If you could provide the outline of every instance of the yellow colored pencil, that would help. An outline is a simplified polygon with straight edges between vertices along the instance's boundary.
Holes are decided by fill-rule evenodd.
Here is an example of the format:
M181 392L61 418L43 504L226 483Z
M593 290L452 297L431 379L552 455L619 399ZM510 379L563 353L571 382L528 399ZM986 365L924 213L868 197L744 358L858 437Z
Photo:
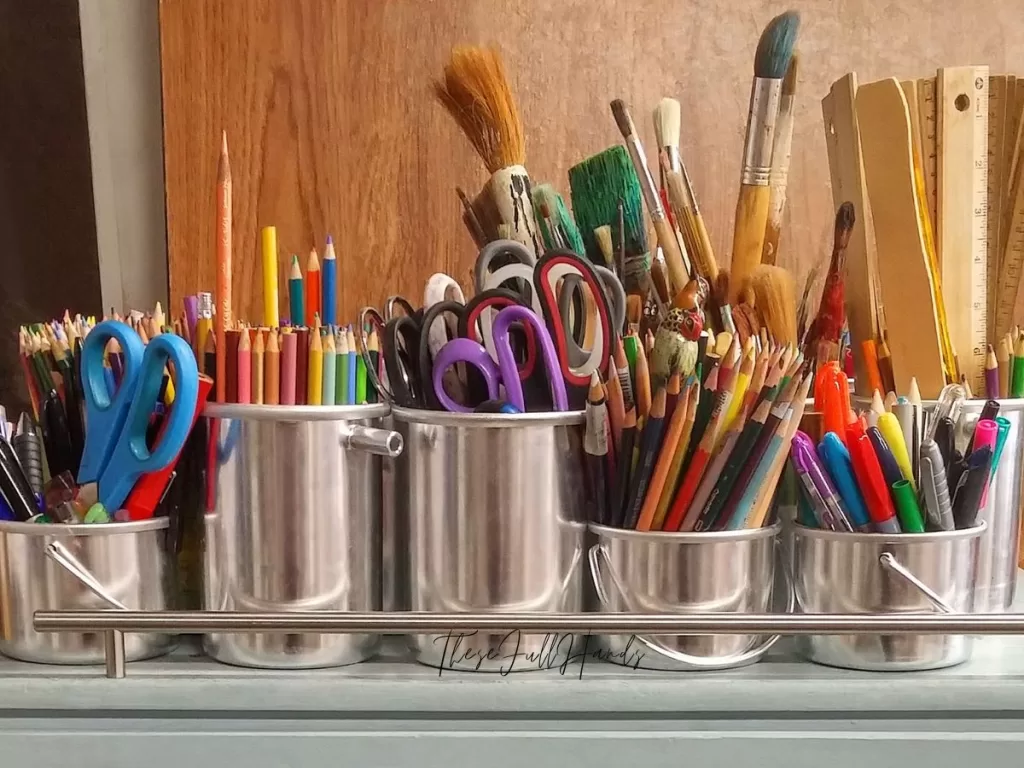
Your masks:
M311 339L310 344L308 362L307 391L307 404L312 405L322 405L323 369L323 346L319 329L314 329L310 335Z
M267 226L262 229L262 265L264 310L263 315L263 325L269 327L279 327L279 309L277 251L276 226Z

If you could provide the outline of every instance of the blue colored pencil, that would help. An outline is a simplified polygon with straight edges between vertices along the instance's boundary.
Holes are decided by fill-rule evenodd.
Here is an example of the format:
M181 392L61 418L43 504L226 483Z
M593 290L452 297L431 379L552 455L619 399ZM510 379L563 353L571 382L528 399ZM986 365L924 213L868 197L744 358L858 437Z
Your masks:
M328 235L325 248L324 259L321 266L322 294L321 308L323 315L321 320L325 325L332 326L336 324L337 284L337 262L332 237Z

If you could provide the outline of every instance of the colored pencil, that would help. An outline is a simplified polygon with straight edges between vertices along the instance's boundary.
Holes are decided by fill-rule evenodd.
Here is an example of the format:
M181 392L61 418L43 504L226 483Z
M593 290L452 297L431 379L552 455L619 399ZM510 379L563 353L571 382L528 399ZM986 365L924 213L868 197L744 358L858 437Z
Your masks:
M293 325L300 325L305 322L304 299L303 278L297 255L293 255L290 275L289 280L289 302L290 318Z
M275 226L267 226L262 229L263 304L263 325L269 327L276 327L280 325L279 318L278 269L277 261L278 257L276 231Z
M363 404L367 402L367 371L363 353L357 352L356 359L356 391L355 404Z
M583 445L587 461L587 475L590 482L592 500L595 507L593 518L598 524L605 525L610 523L608 509L610 498L606 468L606 457L609 450L608 439L608 417L604 389L596 371L592 374L586 408L586 423Z
M1000 398L1010 397L1010 378L1011 374L1010 353L1010 348L1005 338L1001 338L999 342L997 357L998 363L999 386Z
M321 315L321 271L316 249L310 250L304 284L305 292L305 317L304 324L310 327L314 327L314 315ZM302 324L299 320L293 318L292 322L297 325Z
M606 397L613 448L617 454L621 441L623 422L625 415L625 407L621 385L618 377L614 371L609 377L605 386L606 392ZM609 366L614 369L614 360Z
M261 405L264 401L264 385L265 379L264 364L265 350L264 335L262 329L255 329L255 339L252 345L251 385L252 403Z
M652 382L651 382L647 356L642 344L638 344L634 375L634 390L636 395L638 418L646 419L650 412L652 404Z
M615 341L613 360L614 374L618 379L619 383L619 387L622 393L624 412L635 403L635 397L633 389L629 362L625 350L623 339L619 337Z
M251 402L251 386L252 382L251 363L252 359L249 329L243 328L240 333L237 351L237 402L241 404L247 404Z
M329 327L336 324L337 284L337 262L332 237L328 235L326 243L324 259L322 267L322 322Z
M664 428L667 393L665 386L661 386L653 397L651 407L644 428L639 455L631 484L625 528L636 529L642 508L653 473Z
M294 405L296 401L296 381L297 347L298 335L293 332L281 334L280 341L281 346L280 399L280 405Z
M681 457L685 448L680 451L680 442L686 440L688 430L692 427L695 408L690 405L691 400L695 402L698 396L697 384L695 378L680 395L680 401L668 422L668 427L658 453L651 481L644 499L636 529L640 531L660 530L669 503L662 504L672 476L671 472L677 455Z
M635 405L628 405L623 422L621 449L618 458L616 483L612 506L609 512L614 527L622 527L625 519L633 464L632 460L637 434L637 417Z
M318 333L315 326L311 329L300 327L293 330L296 337L295 390L295 405L307 404L308 390L308 378L310 343L310 334Z
M348 349L348 380L347 387L348 397L347 404L357 404L356 396L358 392L357 375L357 354L354 333L350 326L347 330L346 338Z
M226 360L226 375L225 402L237 402L239 381L238 360L238 349L241 335L241 331L236 329L229 329L226 333L227 352L224 356Z
M379 377L379 341L376 329L371 329L367 343L367 353L370 359L371 368ZM372 380L368 386L367 397L369 403L378 403L379 395Z
M337 370L335 337L329 328L323 340L322 404L330 406L336 404L336 376Z
M339 328L336 349L337 366L336 379L336 405L349 405L349 351L346 328Z
M280 368L281 364L280 343L278 330L272 328L269 333L266 346L264 364L265 381L264 394L264 403L277 406L280 402Z
M226 334L228 329L232 324L232 184L226 134L224 130L218 168L217 193L216 286L216 304L217 308L216 329L216 402L226 402L227 380L227 345Z
M311 331L308 352L308 366L306 402L310 405L322 405L323 372L324 360L321 336L320 330L315 328Z
M215 370L217 363L217 356L216 333L211 333L207 335L204 355L206 367L210 370Z

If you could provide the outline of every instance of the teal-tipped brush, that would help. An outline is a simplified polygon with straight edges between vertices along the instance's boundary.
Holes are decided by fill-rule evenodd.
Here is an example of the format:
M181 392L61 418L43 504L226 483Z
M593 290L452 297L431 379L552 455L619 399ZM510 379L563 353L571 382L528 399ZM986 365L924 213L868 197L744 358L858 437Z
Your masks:
M540 184L532 188L532 201L545 249L566 248L580 255L586 255L584 242L579 229L562 196L549 184Z
M611 226L614 245L617 249L623 235L619 225L618 206L620 199L624 207L625 248L627 256L639 256L648 253L647 236L643 218L643 203L639 181L627 150L619 144L584 160L568 171L573 212L589 259L596 264L605 263L593 230L602 226Z

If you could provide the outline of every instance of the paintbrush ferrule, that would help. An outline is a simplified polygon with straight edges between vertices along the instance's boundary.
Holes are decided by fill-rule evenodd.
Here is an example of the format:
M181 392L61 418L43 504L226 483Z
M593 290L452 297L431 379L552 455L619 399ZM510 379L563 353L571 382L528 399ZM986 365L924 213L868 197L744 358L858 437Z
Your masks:
M782 80L755 77L752 86L743 157L743 164L741 174L741 184L749 186L769 186L775 134L775 128L781 101Z
M682 172L682 167L680 151L678 146L672 145L667 145L662 148L668 161L669 169L675 172Z
M652 220L666 220L666 215L651 172L642 147L635 133L625 138L626 147L640 179L640 187Z

